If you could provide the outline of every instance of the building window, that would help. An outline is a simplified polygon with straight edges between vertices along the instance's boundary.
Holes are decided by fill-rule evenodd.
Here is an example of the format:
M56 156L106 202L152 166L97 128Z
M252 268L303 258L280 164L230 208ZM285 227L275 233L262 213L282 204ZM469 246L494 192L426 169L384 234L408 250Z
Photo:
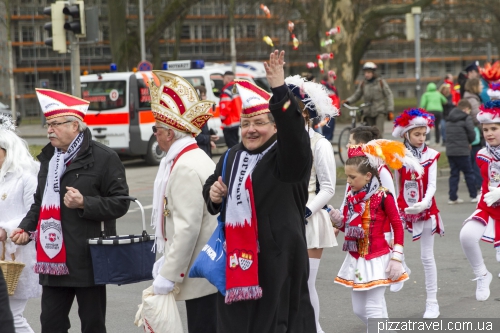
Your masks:
M25 74L24 77L24 88L28 90L33 89L35 89L36 85L35 78L35 74Z
M250 38L255 38L256 36L256 26L254 25L248 25L247 28L247 37Z
M102 40L105 41L109 41L110 39L110 37L109 26L104 25L103 27L102 25Z
M429 65L430 69L429 74L434 77L439 75L439 67L437 62L431 62Z
M454 70L454 63L452 62L445 62L445 70L447 74L449 73L453 74Z
M180 39L191 39L190 28L190 26L188 25L183 25L181 29Z
M380 64L379 67L380 75L383 76L387 77L388 75L388 65L384 63Z
M407 97L406 90L398 90L397 93L397 97L400 98L405 98Z
M201 27L202 29L202 39L212 39L213 37L212 30L212 26L208 25L206 25Z
M406 67L405 69L405 63L397 63L397 72L398 76L406 75L405 74Z
M34 28L32 27L27 26L23 26L21 32L22 30L22 41L25 42L33 42L34 40Z

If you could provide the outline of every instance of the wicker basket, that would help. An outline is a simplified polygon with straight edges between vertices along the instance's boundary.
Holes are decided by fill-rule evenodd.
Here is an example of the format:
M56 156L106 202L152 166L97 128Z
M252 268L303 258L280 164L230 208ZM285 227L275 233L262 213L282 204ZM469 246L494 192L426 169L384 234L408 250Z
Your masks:
M14 295L20 276L22 271L26 264L19 262L15 262L15 255L11 254L12 261L5 261L5 253L6 249L5 246L5 242L2 242L2 253L0 262L0 266L3 272L6 282L8 290L8 295L10 296Z

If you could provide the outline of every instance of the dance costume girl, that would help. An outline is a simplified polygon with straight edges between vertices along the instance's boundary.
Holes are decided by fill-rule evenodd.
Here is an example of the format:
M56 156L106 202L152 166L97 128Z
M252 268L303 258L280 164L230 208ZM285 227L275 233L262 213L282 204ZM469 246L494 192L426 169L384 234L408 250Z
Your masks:
M421 239L421 257L424 268L426 289L427 293L426 308L423 318L436 318L440 315L437 299L437 270L433 250L435 233L444 235L444 227L434 197L436 189L437 164L440 154L435 150L425 145L425 137L434 124L434 116L422 109L408 109L395 119L394 124L393 136L403 138L405 146L419 161L424 170L423 176L419 178L416 173L404 168L398 171L398 183L399 187L398 204L401 214L408 230L412 235L413 241Z

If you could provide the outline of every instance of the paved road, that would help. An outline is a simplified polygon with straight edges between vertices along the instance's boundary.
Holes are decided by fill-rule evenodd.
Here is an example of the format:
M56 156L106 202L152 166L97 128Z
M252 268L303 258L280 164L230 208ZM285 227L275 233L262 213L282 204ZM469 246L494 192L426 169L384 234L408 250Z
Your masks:
M495 259L495 251L490 244L482 243L486 264L495 277L491 285L491 298L485 302L476 302L475 297L475 282L469 281L474 277L459 244L458 236L462 222L474 209L474 205L470 203L452 206L447 205L447 178L439 178L436 198L444 219L446 228L446 236L442 238L436 236L435 250L438 269L439 289L438 297L442 318L496 318L500 312L500 282L497 276L500 271L500 266ZM321 303L321 323L325 332L359 333L364 331L364 327L353 313L351 307L350 290L332 282L345 257L340 247L325 250L318 276L317 287ZM408 264L412 270L411 278L405 285L404 289L398 293L386 293L389 315L393 318L421 318L425 309L425 289L423 272L419 252L419 242L413 242L407 233L405 251ZM133 325L134 316L140 301L141 291L150 284L145 282L137 284L122 286L108 286L107 328L110 333L136 333L141 331ZM157 168L147 166L141 161L126 162L127 174L131 195L136 196L146 206L150 205L152 200L152 186ZM140 211L132 203L129 213L118 222L118 230L120 234L141 233ZM40 308L40 299L32 299L28 304L25 314L35 331L40 332L39 320ZM77 314L76 302L71 311L71 333L79 331L80 324ZM331 203L337 207L342 199L339 194L343 192L343 186L336 186L337 193ZM465 184L461 183L459 194L464 200L467 196ZM184 304L179 302L181 317L185 320ZM149 207L146 211L147 217L152 212ZM341 236L338 243L342 244ZM147 221L149 232L151 230Z

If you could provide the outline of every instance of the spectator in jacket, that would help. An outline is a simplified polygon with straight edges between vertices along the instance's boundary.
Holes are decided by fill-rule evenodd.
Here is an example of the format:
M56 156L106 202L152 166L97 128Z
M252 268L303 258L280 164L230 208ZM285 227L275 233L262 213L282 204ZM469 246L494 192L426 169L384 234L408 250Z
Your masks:
M443 107L443 116L440 123L442 140L443 142L443 146L445 145L446 137L445 126L445 122L449 114L454 107L454 105L452 101L453 96L451 86L447 83L445 83L440 86L439 91L447 100L447 102Z
M344 101L341 102L341 104L347 103L348 104L354 103L363 97L365 103L370 105L364 109L365 120L366 120L368 126L376 126L383 137L384 129L384 123L387 117L388 112L394 112L394 104L393 95L386 81L376 75L376 70L377 66L372 62L366 62L363 66L364 80L359 84L355 93Z
M241 100L238 95L233 89L235 76L233 72L228 71L224 73L223 80L224 87L222 88L222 92L220 96L220 115L223 127L223 133L227 147L230 148L239 143L239 132L241 108Z
M449 85L450 87L450 91L452 98L452 102L455 107L460 99L460 91L459 87L461 87L457 84L456 86L454 83L454 79L452 74L448 73L445 77L444 79L444 83Z
M483 89L481 80L478 78L471 78L466 81L465 86L465 90L463 98L467 100L471 105L471 116L475 126L479 128L480 125L477 119L477 115L480 111L479 108L483 99L480 95ZM481 189L482 183L482 178L479 167L476 162L476 157L477 153L482 147L482 131L479 131L481 139L478 143L476 143L471 146L470 155L471 163L474 174L475 185L477 189Z
M467 73L467 79L479 79L482 84L480 92L477 94L481 97L480 98L483 103L488 102L490 99L487 92L488 88L488 82L480 75L479 70L478 63L477 61L464 68ZM466 86L463 92L467 91Z
M460 171L463 172L469 192L470 202L477 202L477 190L475 184L473 172L470 159L470 144L475 140L476 134L474 128L474 124L470 115L472 107L466 99L461 99L458 104L450 113L446 122L446 135L448 139L446 142L446 154L450 165L449 192L449 204L461 203L463 200L458 198L457 194L460 175Z
M208 128L208 124L205 124L202 128L200 133L195 138L199 148L203 150L209 157L213 157L212 156L211 148L212 149L216 148L215 142L220 138L216 135L212 134L212 130ZM194 87L196 90L201 100L206 100L206 88L202 85Z
M335 86L336 73L332 70L329 70L327 75L324 76L321 84L327 89L329 97L332 101L332 103L336 108L340 110L340 100L338 94L337 88ZM331 116L329 123L322 127L322 132L323 136L330 142L333 138L335 126L335 118Z
M435 143L439 145L440 139L440 124L443 117L443 105L447 104L447 100L437 89L436 84L431 82L427 86L426 92L422 95L420 103L420 107L424 109L435 116ZM427 140L430 140L430 132L427 136Z
M463 98L464 99L468 100L471 105L471 115L475 124L479 126L479 122L477 120L477 115L480 111L479 108L482 102L482 98L480 95L483 88L483 84L479 78L473 78L467 80L465 86L465 90Z
M33 203L26 216L10 236L17 245L24 245L30 241L30 234L36 239L37 261L34 269L39 275L39 281L42 286L41 313L41 333L66 332L70 329L69 313L75 297L78 303L82 333L105 333L106 293L106 285L95 285L92 261L87 240L101 236L101 225L103 224L106 235L116 235L116 219L122 216L128 211L130 202L116 197L128 195L128 186L126 181L125 170L116 152L104 145L92 140L91 132L83 121L89 102L72 96L48 89L36 89L37 96L47 121L46 126L50 143L45 146L37 157L41 163L38 175L38 183Z

